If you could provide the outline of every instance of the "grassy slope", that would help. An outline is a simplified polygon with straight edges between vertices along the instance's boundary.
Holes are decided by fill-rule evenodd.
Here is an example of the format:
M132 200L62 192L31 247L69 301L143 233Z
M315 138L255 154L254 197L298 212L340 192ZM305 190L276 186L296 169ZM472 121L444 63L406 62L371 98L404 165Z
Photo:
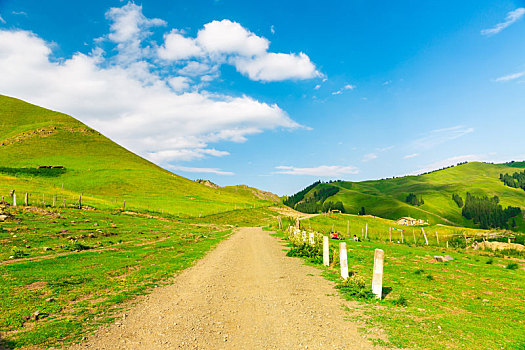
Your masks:
M348 299L366 301L355 306L356 310L350 309L350 318L360 321L368 327L362 329L377 344L395 348L428 349L521 349L525 347L523 294L525 290L525 260L505 257L488 252L427 246L421 247L375 241L362 242L347 241L349 271L365 278L367 289L371 289L374 250L378 248L385 252L383 287L384 299L380 301L357 299L342 292ZM329 279L340 282L338 267L332 268L321 267ZM376 326L387 331L388 341L375 338L377 333L370 330ZM439 264L432 256L450 254L455 260ZM506 268L509 263L518 263L518 269L512 270ZM406 299L406 306L395 305L402 297ZM331 240L330 244L336 250L340 241Z
M0 148L0 166L17 168L22 167L35 167L41 165L62 165L68 169L66 174L53 178L0 175L0 193L7 195L8 190L15 189L19 194L19 201L24 192L30 192L35 199L41 199L43 193L47 198L56 193L59 197L59 202L66 198L70 202L80 193L84 193L84 202L93 206L110 208L122 205L122 201L126 199L127 207L147 209L186 215L205 215L230 210L236 206L259 206L267 203L244 191L237 192L216 190L194 182L171 173L128 151L70 116L41 108L13 98L0 96L0 143L5 143Z
M386 218L395 219L404 216L427 219L432 223L454 224L462 226L472 226L472 223L461 217L461 210L452 199L452 193L459 193L464 199L467 191L479 195L499 196L501 204L505 207L509 205L525 208L525 191L506 187L499 179L499 173L512 173L523 169L518 167L510 167L506 165L473 162L423 175L398 178L350 183L346 182L332 184L341 188L335 196L330 197L327 201L342 201L348 212L357 213L361 207L365 207L367 213ZM419 207L405 203L406 196L411 192L423 196L425 204ZM525 229L523 221L520 217L518 221L521 230ZM316 186L310 193L318 189Z

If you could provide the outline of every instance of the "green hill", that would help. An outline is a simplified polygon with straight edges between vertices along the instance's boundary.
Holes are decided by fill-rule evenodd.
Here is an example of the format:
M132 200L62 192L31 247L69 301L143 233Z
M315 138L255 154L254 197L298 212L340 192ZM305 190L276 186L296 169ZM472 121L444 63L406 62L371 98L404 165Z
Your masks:
M317 204L342 202L347 213L357 214L363 206L368 214L390 219L396 219L405 216L428 220L432 224L444 224L474 227L473 223L462 216L461 209L452 198L452 194L459 194L464 200L467 192L476 195L498 196L503 207L514 206L525 209L525 190L505 186L499 178L500 173L509 174L525 169L525 163L492 164L476 162L471 162L421 175L370 181L356 182L339 181L328 183L317 183L297 198L301 200L291 205L299 209L303 203L317 199ZM418 197L423 197L424 205L416 206L406 203L406 197L412 192ZM327 190L334 187L338 189L337 193L326 198L321 197L320 193L329 193ZM520 215L516 220L520 230L525 230L524 219Z
M118 145L109 139L70 116L42 108L10 97L0 96L0 193L7 198L10 190L16 190L19 204L23 197L23 193L29 192L32 203L45 201L49 204L55 194L60 205L65 199L67 204L72 205L82 193L84 205L105 208L121 208L125 199L127 208L143 209L189 216L206 215L231 210L237 207L260 206L272 203L265 198L262 199L251 191L236 191L215 189L179 176L161 168ZM65 167L65 169L36 169L43 166Z

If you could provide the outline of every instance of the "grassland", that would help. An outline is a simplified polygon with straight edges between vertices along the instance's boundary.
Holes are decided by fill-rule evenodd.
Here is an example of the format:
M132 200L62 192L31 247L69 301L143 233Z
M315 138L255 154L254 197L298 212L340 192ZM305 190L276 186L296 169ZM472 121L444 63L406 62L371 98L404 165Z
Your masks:
M461 214L461 208L452 200L452 195L456 193L465 198L467 192L477 195L498 196L503 206L518 206L525 210L525 191L505 186L499 179L499 173L511 173L525 169L525 163L501 164L495 164L472 162L422 175L360 182L339 182L328 184L319 184L308 192L304 198L310 198L316 190L328 186L339 186L339 193L324 200L335 202L340 201L344 204L346 212L358 214L361 207L365 207L366 213L384 218L395 219L405 216L426 220L433 224L443 224L467 227L474 227L472 222L464 218ZM409 193L413 193L424 198L424 204L420 206L412 206L404 201ZM525 231L525 222L521 216L517 219L518 231Z
M0 194L11 200L7 195L13 188L17 193L20 201L26 192L30 193L33 203L47 199L48 204L56 194L60 203L74 204L82 193L84 204L102 209L113 209L122 208L124 200L127 208L169 213L176 215L197 217L241 208L266 206L274 201L269 197L264 199L257 195L257 190L241 188L214 189L176 175L159 167L116 144L96 131L67 115L55 112L12 98L0 96L0 180ZM56 172L55 176L42 176L36 172L38 166L63 166L66 170Z
M348 311L352 320L358 320L363 326L362 331L378 344L393 348L454 349L523 349L525 345L525 307L523 300L525 289L525 260L499 256L486 252L439 247L407 245L376 241L355 242L347 240L349 274L365 277L367 291L371 289L374 249L384 249L385 258L382 301L359 298L341 290L342 295L348 299L363 301ZM340 283L338 268L316 266L324 270L327 278ZM455 260L439 264L432 256L450 254ZM387 338L379 338L374 334L377 329L386 330ZM339 241L331 240L330 244L336 251ZM509 264L515 264L516 269L508 269Z
M355 235L362 239L366 234L369 239L376 240L390 240L390 236L394 242L403 240L406 243L415 244L425 244L424 237L422 233L422 227L425 231L430 245L438 245L439 239L439 246L445 246L447 240L451 240L465 235L469 237L483 236L490 231L485 230L437 224L435 225L413 226L399 225L393 220L386 219L368 216L362 216L347 214L332 214L322 214L306 219L301 220L301 226L306 229L317 231L327 235L331 232L337 232L341 237L350 238ZM403 231L403 238L401 234ZM414 235L416 238L414 242Z
M15 216L0 224L0 344L10 348L63 345L81 338L99 325L112 321L114 317L120 317L136 296L146 293L155 286L167 282L174 273L189 266L231 233L234 223L242 224L273 221L272 213L263 208L253 208L228 212L219 217L204 217L193 220L185 218L179 219L170 215L156 216L146 212L127 212L108 210L92 210L9 207L5 211Z

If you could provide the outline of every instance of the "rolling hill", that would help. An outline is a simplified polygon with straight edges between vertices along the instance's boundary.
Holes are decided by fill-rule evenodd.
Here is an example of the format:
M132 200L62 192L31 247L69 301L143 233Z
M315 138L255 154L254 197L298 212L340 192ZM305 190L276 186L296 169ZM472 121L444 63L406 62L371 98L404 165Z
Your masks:
M70 116L49 110L12 98L0 95L0 193L7 198L9 191L16 190L20 202L24 193L29 192L32 203L45 201L50 204L51 197L56 195L58 203L62 204L64 199L72 205L82 193L84 205L107 208L122 208L124 199L127 207L190 216L206 215L231 210L235 208L268 205L273 199L261 197L256 191L247 191L244 187L225 189L215 189L174 174L134 154ZM36 169L45 166L65 167L53 169Z
M316 183L299 197L303 197L294 207L298 208L298 204L312 198L320 193L330 193L330 189L336 188L336 193L325 198L320 198L319 203L334 202L342 201L346 212L357 214L363 206L368 214L390 219L395 219L406 216L428 220L432 224L443 224L473 227L473 223L462 216L461 209L452 198L452 194L459 194L464 200L467 192L476 195L498 196L503 207L514 206L525 208L525 191L521 189L511 188L503 184L499 179L500 173L512 173L525 169L525 163L494 164L477 162L471 162L421 175L360 182L354 182L340 181L328 183ZM420 206L414 206L405 202L408 193L413 193L419 197L423 196L424 204ZM516 219L520 230L525 230L524 219L520 216Z

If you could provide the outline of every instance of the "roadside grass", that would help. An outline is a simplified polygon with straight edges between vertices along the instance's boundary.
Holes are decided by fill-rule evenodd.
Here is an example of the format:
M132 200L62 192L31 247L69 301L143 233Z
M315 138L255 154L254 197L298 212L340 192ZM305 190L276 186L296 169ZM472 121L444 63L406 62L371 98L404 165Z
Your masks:
M262 207L258 208L254 208L242 209L204 216L205 217L190 219L194 222L214 224L232 225L238 227L251 227L268 225L274 222L277 214L273 211L266 207Z
M446 249L438 247L420 247L373 241L359 242L347 241L349 274L364 277L367 291L371 289L374 249L379 248L385 250L385 258L382 301L357 296L351 293L340 293L346 299L362 301L357 318L368 328L379 327L388 333L388 341L374 339L383 345L396 348L453 349L523 349L525 342L525 306L522 299L525 294L525 260L506 257L497 257L489 253L459 249ZM337 283L341 283L338 269L315 265L324 270L325 277ZM443 263L437 263L432 256L450 254L455 260ZM340 241L330 240L331 247L336 250ZM508 269L509 263L518 265L517 269Z
M153 287L167 282L173 274L191 265L231 232L228 227L125 214L115 211L61 209L48 212L8 208L16 217L0 225L0 345L8 348L61 346L78 340L101 324L109 322L137 296L146 293ZM23 253L14 259L9 259L14 247ZM43 250L48 247L53 250Z

